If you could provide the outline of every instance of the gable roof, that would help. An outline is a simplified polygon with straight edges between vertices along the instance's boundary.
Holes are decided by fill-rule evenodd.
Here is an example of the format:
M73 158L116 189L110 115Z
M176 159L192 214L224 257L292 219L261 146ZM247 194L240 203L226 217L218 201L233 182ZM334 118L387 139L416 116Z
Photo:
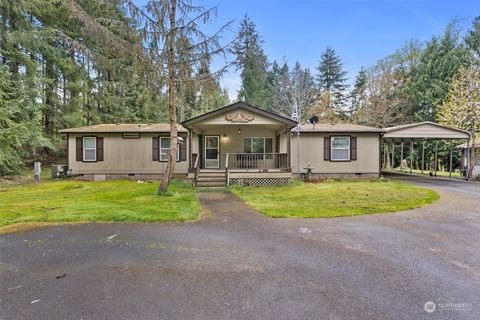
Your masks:
M425 122L415 123L385 128L385 132L384 137L415 138L459 139L467 139L471 136L467 131L456 128L451 127L428 121Z
M185 127L203 120L208 119L223 113L240 108L251 112L256 113L275 120L284 123L289 126L292 127L296 126L296 122L286 117L278 115L274 113L266 111L255 106L248 104L244 102L236 102L216 110L186 120L181 123Z
M170 132L170 123L153 123L151 124L101 124L60 130L60 133L114 133L133 132L137 133L146 132ZM180 125L177 125L177 130L180 132L188 132L185 128Z
M379 133L384 132L384 129L366 126L348 123L342 123L328 124L318 123L314 125L312 124L302 124L300 127L301 133L304 132L343 132L347 133L350 132L355 133L366 132ZM295 129L292 131L296 131Z

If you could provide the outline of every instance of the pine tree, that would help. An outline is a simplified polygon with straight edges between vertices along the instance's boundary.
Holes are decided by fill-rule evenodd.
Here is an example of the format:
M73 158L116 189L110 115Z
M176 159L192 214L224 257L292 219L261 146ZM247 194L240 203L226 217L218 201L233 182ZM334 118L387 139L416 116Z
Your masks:
M352 90L350 94L350 102L349 119L353 119L358 110L364 108L368 102L366 93L367 87L367 72L365 68L361 67L355 79L355 82Z
M476 57L476 58L480 58L480 16L478 16L474 19L472 27L468 32L465 38L465 42L467 47Z
M241 70L241 76L242 83L241 88L238 94L238 99L245 102L269 110L271 107L272 89L273 90L268 71L269 65L267 58L263 50L263 40L256 29L256 25L246 15L241 22L237 37L232 47L232 52L236 57L236 62L237 70Z
M480 60L476 59L471 61L469 65L465 67L461 67L453 80L448 94L440 106L437 114L439 122L444 124L450 126L466 130L470 133L472 139L471 144L475 146L475 140L480 134ZM471 159L470 163L474 163L475 155L475 151L472 147ZM467 177L472 175L471 167Z
M326 99L323 99L324 103L327 103L326 108L327 109L331 108L340 116L344 117L346 100L345 91L347 88L346 80L347 80L346 76L347 72L343 70L343 64L338 54L331 48L327 47L325 51L322 53L320 63L317 69L317 82L322 95Z
M466 61L466 51L464 47L460 42L459 33L459 28L453 23L447 27L447 29L441 38L435 37L428 43L420 58L419 62L412 70L405 92L411 99L413 106L415 119L421 121L434 121L437 117L437 106L439 106L448 93L449 88L452 80L459 68Z
M317 96L317 90L314 79L310 72L307 68L302 68L299 62L296 62L290 73L286 63L282 68L275 68L277 73L275 91L273 101L273 105L274 111L286 117L290 117L293 105L297 107L298 116L301 122L305 122L309 114L309 110L312 106Z

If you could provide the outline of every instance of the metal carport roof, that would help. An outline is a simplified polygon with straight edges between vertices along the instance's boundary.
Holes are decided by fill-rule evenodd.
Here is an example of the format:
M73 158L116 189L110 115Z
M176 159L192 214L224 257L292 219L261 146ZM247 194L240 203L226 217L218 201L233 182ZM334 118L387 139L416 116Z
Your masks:
M394 138L417 139L469 139L470 135L467 131L442 125L432 122L422 122L420 123L416 123L385 128L385 133L383 134L383 138Z

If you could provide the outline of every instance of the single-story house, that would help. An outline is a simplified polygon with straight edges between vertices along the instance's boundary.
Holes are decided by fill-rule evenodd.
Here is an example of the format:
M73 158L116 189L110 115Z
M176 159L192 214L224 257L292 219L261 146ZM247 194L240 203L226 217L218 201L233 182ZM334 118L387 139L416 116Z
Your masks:
M191 180L196 186L214 186L234 184L265 185L283 184L299 174L304 174L308 166L314 178L347 177L379 177L381 168L380 143L384 129L350 124L304 124L300 126L300 134L297 136L297 123L289 118L281 116L241 102L237 102L214 111L187 120L178 125L179 142L175 170L175 177ZM67 137L68 168L71 175L94 181L126 177L137 179L160 179L166 167L170 143L168 123L156 123L154 124L104 124L61 130Z

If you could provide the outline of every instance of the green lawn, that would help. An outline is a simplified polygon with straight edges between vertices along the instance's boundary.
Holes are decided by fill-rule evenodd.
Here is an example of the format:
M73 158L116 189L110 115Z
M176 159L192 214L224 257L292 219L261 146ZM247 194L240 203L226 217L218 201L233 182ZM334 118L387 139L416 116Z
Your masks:
M434 191L398 181L373 180L371 181L330 181L318 183L295 183L289 186L273 187L232 187L231 191L242 199L253 208L268 216L275 217L300 217L304 218L349 216L365 214L394 212L416 208L433 202L439 199L439 195Z
M5 186L0 186L0 227L12 224L34 222L76 222L99 221L136 221L149 222L156 221L189 220L197 218L200 212L200 206L197 200L193 187L183 182L177 181L172 181L168 194L157 195L156 193L159 183L137 183L136 181L118 180L102 182L71 181L50 181L37 184L33 183L21 185Z

